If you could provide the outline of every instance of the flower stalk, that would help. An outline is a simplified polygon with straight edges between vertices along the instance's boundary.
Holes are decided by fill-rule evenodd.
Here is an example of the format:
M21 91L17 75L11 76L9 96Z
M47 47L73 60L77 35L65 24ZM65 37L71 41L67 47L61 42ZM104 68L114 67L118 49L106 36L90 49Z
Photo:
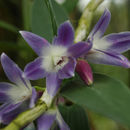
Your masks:
M36 119L43 113L47 110L47 106L44 102L40 101L39 101L35 107L26 111L22 113L14 120L6 127L2 130L18 130L23 127L27 125Z
M80 41L84 40L89 33L91 28L90 29L92 21L94 13L94 12L97 8L104 0L91 0L84 10L78 24L78 26L75 33L75 43L79 42Z

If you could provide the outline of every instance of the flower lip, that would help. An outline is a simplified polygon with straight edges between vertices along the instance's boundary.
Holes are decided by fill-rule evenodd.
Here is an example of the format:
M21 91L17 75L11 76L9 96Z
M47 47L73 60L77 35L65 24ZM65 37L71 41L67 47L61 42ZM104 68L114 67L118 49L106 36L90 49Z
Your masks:
M60 65L61 66L65 61L66 59L67 61L67 57L66 56L62 56L61 58L62 59L58 61L56 65Z
M61 69L68 63L67 48L63 46L51 45L50 46L43 49L43 51L42 56L44 60L43 59L42 67L48 72L57 72Z

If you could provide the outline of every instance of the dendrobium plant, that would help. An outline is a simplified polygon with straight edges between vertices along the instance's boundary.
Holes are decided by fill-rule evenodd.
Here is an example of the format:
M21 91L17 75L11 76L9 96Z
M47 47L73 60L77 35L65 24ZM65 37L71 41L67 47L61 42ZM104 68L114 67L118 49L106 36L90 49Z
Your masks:
M24 74L25 77L31 80L34 80L46 77L46 82L47 92L46 90L43 96L43 100L49 105L51 104L53 98L57 93L59 89L60 84L62 79L69 78L73 76L74 76L74 72L76 64L76 59L84 54L84 53L89 51L91 47L91 43L89 42L80 42L76 44L72 44L74 43L74 31L70 23L68 21L64 23L59 27L57 36L56 36L51 44L46 40L45 39L30 32L22 31L20 31L20 32L23 37L32 48L39 56L36 60L30 63L25 67Z
M2 53L1 58L1 62L4 70L8 78L12 83L0 82L0 103L2 104L0 107L0 123L9 124L5 130L16 126L16 130L26 127L28 125L27 129L34 126L33 121L37 119L37 130L50 130L51 128L55 128L55 124L56 122L61 130L70 130L69 126L65 122L60 113L58 109L58 102L60 98L57 95L59 91L61 84L62 80L73 77L76 71L81 78L87 85L91 85L93 82L93 77L91 68L88 63L89 62L100 64L104 64L120 66L127 68L130 68L130 63L128 59L121 54L122 53L130 49L130 32L126 32L110 34L103 37L103 35L109 23L111 15L108 9L106 9L98 22L90 33L86 41L81 41L74 44L74 30L70 22L67 21L60 25L57 32L57 36L55 36L51 44L45 39L37 35L30 32L24 31L20 31L21 35L36 53L39 56L35 60L25 66L24 73L6 54ZM37 80L42 78L46 78L46 86L45 91L40 92L38 100L38 94L34 87L31 86L30 80ZM98 95L96 98L100 99L101 94L99 94L100 90L91 91L91 88L88 89L84 88L88 91L90 90L89 96L94 96L98 91ZM55 17L52 17L52 13L51 6L48 5L50 1L46 1L48 8L51 12L51 16L55 21ZM64 102L63 104L67 103L68 97L67 100L60 95ZM13 120L19 113L21 115L15 119L19 119L13 122ZM105 109L110 104L114 104L115 103L110 103L105 105ZM111 80L114 85L118 81ZM27 119L24 123L23 118L26 117ZM73 100L68 102L73 104ZM76 97L82 94L76 94ZM19 124L20 120L22 122L20 126ZM106 95L106 99L110 99ZM107 100L103 100L104 104ZM101 87L104 85L101 82ZM100 86L101 80L98 84ZM83 105L81 102L79 105ZM74 102L77 102L78 99ZM30 109L27 111L24 110ZM40 95L42 92L42 96ZM20 113L26 111L21 114ZM12 120L12 124L10 123ZM93 94L91 93L96 92Z
M24 111L30 107L30 108L34 106L36 98L36 93L35 89L31 87L30 81L23 77L22 78L23 73L21 69L5 54L3 53L1 56L1 61L4 71L6 74L8 78L12 83L1 82L0 85L0 103L2 103L4 104L0 106L0 122L6 124L7 124L14 119L17 115L23 111ZM28 105L29 104L31 105Z
M122 53L130 49L130 32L113 33L105 36L103 37L104 32L105 32L110 20L111 16L111 14L108 9L106 9L101 17L93 29L90 33L87 40L91 41L93 45L92 46L91 50L85 55L85 60L86 58L88 62L91 62L97 64L106 64L110 65L121 66L126 68L130 68L130 61L127 61L129 60L120 53Z

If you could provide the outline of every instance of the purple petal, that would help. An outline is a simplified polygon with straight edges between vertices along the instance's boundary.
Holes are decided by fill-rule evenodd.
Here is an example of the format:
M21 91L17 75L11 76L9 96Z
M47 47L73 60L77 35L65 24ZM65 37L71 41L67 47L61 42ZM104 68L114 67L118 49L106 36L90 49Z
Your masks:
M22 36L25 40L31 47L38 55L41 55L42 49L48 46L49 44L47 40L37 35L30 32L24 31L20 31L20 32Z
M54 121L56 117L56 113L52 111L52 112L49 110L43 114L38 120L38 130L50 130L51 127L54 122Z
M0 106L0 115L2 115L4 113L9 112L15 109L16 107L17 109L17 104L12 104L11 102L7 102L3 104Z
M59 69L58 75L59 79L69 78L73 76L74 76L74 72L76 65L76 59L74 58L70 58L68 64L66 64L60 71Z
M15 104L13 104L11 102L5 103L1 106L0 107L0 118L2 123L7 124L6 122L8 121L5 122L6 117L4 116L6 113L10 113L14 114L12 112L16 110L18 108L20 108L18 107L22 104L21 103Z
M36 88L32 88L32 95L30 101L30 103L29 107L32 108L35 106L35 103L37 99L37 93L35 89Z
M46 81L47 91L50 96L54 97L57 93L60 86L61 81L58 77L57 73L51 73L47 76Z
M9 100L10 101L11 100L9 96L4 92L0 92L0 103L3 103Z
M56 120L60 129L61 130L70 130L69 126L66 124L60 113L58 109L57 110Z
M121 66L126 68L130 68L130 63L127 58L120 54L111 52L107 52L99 50L97 50L90 53L91 54L86 55L87 60L90 62L97 64L105 64L117 66Z
M130 32L123 32L119 33L115 33L105 36L104 39L108 42L105 42L109 44L107 50L111 50L118 53L122 53L130 49Z
M89 36L87 37L91 38L95 36L93 35L99 36L97 37L102 37L102 36L106 30L107 27L110 21L111 15L111 14L108 9L105 9L104 13L103 14L97 23L94 27Z
M58 36L55 38L53 43L57 45L71 46L69 45L73 44L74 36L74 31L72 26L70 22L66 21L68 22L63 22L65 23L61 24L58 30Z
M36 80L42 78L44 78L46 75L46 73L42 66L43 60L43 58L39 57L38 58L34 60L35 61L28 63L30 64L27 64L24 70L24 76L28 79L32 80Z
M14 84L15 82L18 86L21 85L26 86L26 87L31 89L31 86L29 81L25 79L22 75L23 73L21 69L5 54L3 52L1 56L1 61L4 71L6 74L9 80L13 82Z
M74 44L68 48L68 52L70 56L77 58L88 52L91 48L92 46L91 42L80 42L76 44Z
M3 102L11 101L10 97L7 92L13 87L13 85L9 83L7 83L1 82L0 85L0 103L5 103Z
M5 110L1 116L2 122L4 124L8 124L13 120L22 112L28 109L28 103L26 102L22 102L24 103L12 104L5 108Z

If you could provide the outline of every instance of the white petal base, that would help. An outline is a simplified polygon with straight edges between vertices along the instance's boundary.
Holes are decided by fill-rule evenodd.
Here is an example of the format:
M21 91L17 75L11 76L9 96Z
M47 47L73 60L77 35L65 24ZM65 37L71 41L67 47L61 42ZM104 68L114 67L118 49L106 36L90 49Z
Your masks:
M45 102L46 103L49 108L52 102L53 98L53 97L48 94L47 89L46 89L41 98L41 100Z

